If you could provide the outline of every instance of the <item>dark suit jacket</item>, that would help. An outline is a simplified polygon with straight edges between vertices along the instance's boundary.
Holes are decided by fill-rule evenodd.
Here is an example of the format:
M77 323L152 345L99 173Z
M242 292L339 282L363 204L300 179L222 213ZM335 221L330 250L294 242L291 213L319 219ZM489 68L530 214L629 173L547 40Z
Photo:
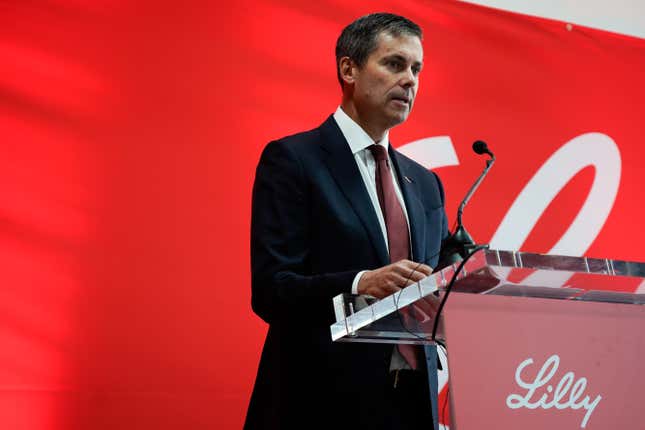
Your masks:
M377 217L349 146L333 118L329 117L319 128L269 143L261 156L254 183L251 232L252 308L269 326L256 380L246 419L245 428L382 428L387 405L384 398L392 349L391 345L331 343L330 326L334 321L332 298L338 294L351 292L352 281L359 271L389 265L389 257ZM390 154L405 201L410 224L413 260L436 266L442 240L448 233L442 184L436 175L390 147Z

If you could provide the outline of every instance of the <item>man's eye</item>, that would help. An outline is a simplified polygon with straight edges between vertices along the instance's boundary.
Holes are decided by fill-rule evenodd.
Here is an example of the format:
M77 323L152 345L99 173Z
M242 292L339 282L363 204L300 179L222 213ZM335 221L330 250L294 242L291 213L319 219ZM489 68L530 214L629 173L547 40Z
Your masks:
M387 64L390 68L396 69L400 69L401 67L401 63L397 61L388 61Z

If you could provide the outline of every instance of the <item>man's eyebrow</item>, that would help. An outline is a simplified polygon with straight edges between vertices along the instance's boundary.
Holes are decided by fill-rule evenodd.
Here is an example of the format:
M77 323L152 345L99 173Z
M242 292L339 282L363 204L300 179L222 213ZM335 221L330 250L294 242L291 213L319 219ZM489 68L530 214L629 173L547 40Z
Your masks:
M389 54L383 57L383 61L395 60L403 62L408 62L408 58L402 54L394 53L393 54ZM413 64L414 66L423 67L423 62L421 61L415 61Z
M394 53L393 54L389 54L382 58L385 60L396 60L406 62L409 60L404 56L400 54Z

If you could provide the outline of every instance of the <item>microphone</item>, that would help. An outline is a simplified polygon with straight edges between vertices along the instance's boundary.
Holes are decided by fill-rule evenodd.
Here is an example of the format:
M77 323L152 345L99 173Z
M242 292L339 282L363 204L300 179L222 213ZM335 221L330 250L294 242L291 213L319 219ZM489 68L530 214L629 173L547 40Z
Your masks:
M470 235L463 226L462 219L462 215L465 207L472 196L483 180L494 163L496 159L494 155L489 149L487 145L484 141L478 140L473 143L472 148L474 152L480 155L486 154L490 157L486 162L486 167L472 186L462 201L458 209L457 216L457 226L454 233L449 236L442 244L439 263L435 271L438 271L467 257L477 246Z
M481 140L477 140L472 144L473 151L480 155L484 154L485 153L490 155L493 159L495 158L493 154L488 148L487 144Z

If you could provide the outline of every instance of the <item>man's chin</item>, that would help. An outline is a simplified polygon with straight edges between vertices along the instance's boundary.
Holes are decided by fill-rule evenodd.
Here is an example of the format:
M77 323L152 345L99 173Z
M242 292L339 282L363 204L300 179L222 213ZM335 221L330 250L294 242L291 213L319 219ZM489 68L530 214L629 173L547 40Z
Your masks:
M409 115L409 110L394 112L390 115L390 119L391 127L395 126L402 123L406 121Z

